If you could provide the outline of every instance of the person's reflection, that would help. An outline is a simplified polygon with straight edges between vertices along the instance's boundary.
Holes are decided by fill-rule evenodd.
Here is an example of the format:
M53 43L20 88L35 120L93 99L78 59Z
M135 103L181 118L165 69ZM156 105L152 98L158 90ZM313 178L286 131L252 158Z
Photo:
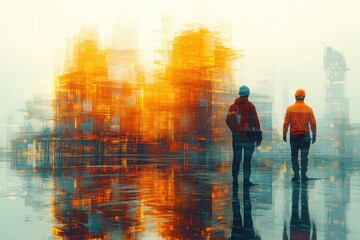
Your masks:
M297 182L292 182L292 214L290 222L290 239L293 240L301 239L308 240L312 239L313 240L317 239L317 236L315 223L313 223L312 228L312 236L311 233L311 225L308 204L308 182L302 182L301 184ZM283 239L289 239L286 230L285 226L283 235ZM301 207L301 213L299 216L299 203L300 187L301 189L300 203Z
M256 235L254 230L252 217L251 212L251 204L249 186L244 186L243 189L243 195L244 217L244 222L243 224L242 219L240 211L240 201L238 197L238 189L237 187L233 187L232 209L233 209L233 225L230 239L254 239L261 240L260 236Z

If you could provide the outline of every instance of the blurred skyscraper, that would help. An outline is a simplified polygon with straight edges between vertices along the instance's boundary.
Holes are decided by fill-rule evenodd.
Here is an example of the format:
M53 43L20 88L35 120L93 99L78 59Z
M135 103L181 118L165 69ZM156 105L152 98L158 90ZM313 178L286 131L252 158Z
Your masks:
M320 146L319 151L330 154L345 154L348 145L346 136L347 130L349 127L349 100L346 94L346 73L348 70L344 55L331 47L326 47L324 54L324 59L323 66L325 73L325 112L323 118L319 122L319 131L321 132L320 137L322 136L319 146Z

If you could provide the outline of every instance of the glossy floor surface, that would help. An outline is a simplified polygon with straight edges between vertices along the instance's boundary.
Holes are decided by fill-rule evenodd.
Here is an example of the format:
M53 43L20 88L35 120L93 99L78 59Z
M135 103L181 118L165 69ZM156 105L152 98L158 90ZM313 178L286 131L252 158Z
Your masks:
M360 159L355 157L315 156L310 154L308 182L291 182L292 175L290 163L287 155L262 155L256 152L253 157L251 180L257 185L244 188L240 174L238 188L233 188L231 174L232 152L226 152L216 155L202 153L179 155L137 155L115 156L101 161L101 166L93 166L87 163L98 160L79 157L67 161L82 161L84 165L46 168L34 168L29 159L26 164L15 162L4 155L0 157L0 239L327 239L360 239Z

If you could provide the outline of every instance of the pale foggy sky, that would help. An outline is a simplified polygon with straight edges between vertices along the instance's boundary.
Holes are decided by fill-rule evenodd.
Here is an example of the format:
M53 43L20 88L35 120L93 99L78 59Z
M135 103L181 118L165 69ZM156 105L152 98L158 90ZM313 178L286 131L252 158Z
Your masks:
M243 72L239 79L244 83L255 89L257 81L265 75L270 77L274 80L275 110L275 120L282 121L285 105L293 103L293 92L300 87L305 89L308 95L306 102L314 107L315 114L321 117L324 95L323 48L330 45L344 54L350 70L347 75L348 87L348 95L350 99L350 123L360 122L360 113L356 106L360 101L360 54L358 48L360 41L360 18L359 14L360 4L357 0L317 0L290 1L286 0L177 0L141 0L134 1L114 0L99 1L91 0L15 0L2 3L0 11L0 27L1 31L0 46L0 98L0 147L5 147L6 115L24 107L26 101L41 93L51 94L54 76L54 51L60 48L64 53L66 40L78 31L82 23L90 23L98 25L101 36L105 37L110 35L113 24L138 21L141 33L139 42L142 49L151 49L160 38L159 34L161 13L166 10L172 16L175 22L180 24L184 23L225 22L232 25L232 45L243 52L245 56L242 61Z

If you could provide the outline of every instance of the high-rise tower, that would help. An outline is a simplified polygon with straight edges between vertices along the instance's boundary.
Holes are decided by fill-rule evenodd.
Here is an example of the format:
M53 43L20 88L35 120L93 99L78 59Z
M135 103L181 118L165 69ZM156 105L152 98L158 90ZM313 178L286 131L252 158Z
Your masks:
M324 54L324 67L326 79L325 80L326 85L325 94L325 120L329 128L328 132L331 139L335 139L335 149L341 154L345 152L346 140L346 130L349 124L349 100L346 96L346 73L348 70L345 59L342 53L337 51L331 47L326 47Z

